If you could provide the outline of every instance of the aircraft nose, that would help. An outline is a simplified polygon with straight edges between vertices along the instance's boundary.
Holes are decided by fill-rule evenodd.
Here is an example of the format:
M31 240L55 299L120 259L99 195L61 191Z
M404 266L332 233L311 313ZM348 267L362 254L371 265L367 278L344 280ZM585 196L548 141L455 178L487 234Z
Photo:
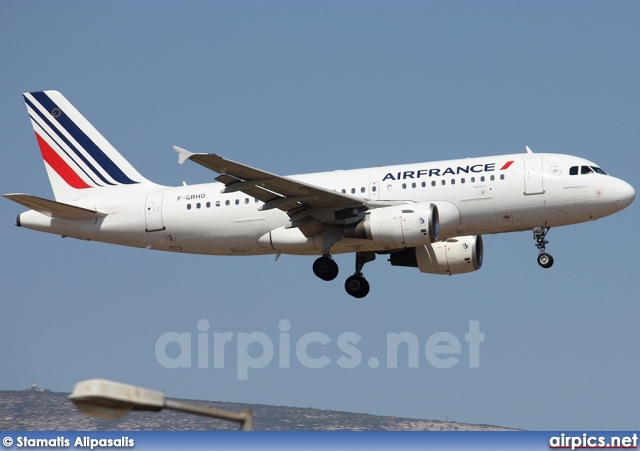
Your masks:
M615 193L616 203L617 207L621 210L627 207L634 201L635 197L635 191L633 187L625 181L618 179L615 184Z

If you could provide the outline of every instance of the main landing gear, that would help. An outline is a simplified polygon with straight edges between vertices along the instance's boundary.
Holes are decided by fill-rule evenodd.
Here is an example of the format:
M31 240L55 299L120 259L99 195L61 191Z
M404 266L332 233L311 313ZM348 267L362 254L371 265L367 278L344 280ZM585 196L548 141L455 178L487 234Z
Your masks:
M376 256L374 252L370 251L366 252L356 252L355 272L352 276L348 277L345 283L345 289L348 294L356 298L363 298L369 293L370 285L364 277L362 271L363 266L368 262L375 260Z
M316 276L325 281L330 281L336 278L338 274L339 270L337 263L332 259L331 255L327 253L321 257L315 260L313 267L313 271Z
M549 227L542 227L538 226L533 228L533 236L536 241L536 246L539 250L539 254L537 258L537 261L540 266L544 268L549 268L553 265L554 261L553 257L549 254L545 252L545 246L549 242L545 239L547 234L550 229Z
M355 273L346 279L345 285L345 289L348 294L356 298L363 298L369 293L370 285L364 277L362 273L363 266L368 262L373 261L376 257L374 252L370 251L366 252L356 252ZM327 253L315 260L313 267L314 274L323 280L328 281L335 279L338 274L338 267L336 263L331 257L331 255Z

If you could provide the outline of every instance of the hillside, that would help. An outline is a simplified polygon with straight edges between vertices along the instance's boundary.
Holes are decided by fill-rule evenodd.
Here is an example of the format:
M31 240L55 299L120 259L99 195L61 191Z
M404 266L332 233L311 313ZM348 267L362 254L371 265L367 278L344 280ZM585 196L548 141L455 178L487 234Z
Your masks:
M237 429L236 424L178 412L164 411L156 413L134 412L118 420L101 420L80 413L68 399L68 393L53 392L32 387L31 389L16 391L0 391L0 430L26 430L35 431L58 430L179 430L210 430ZM207 401L183 400L187 402L233 411L252 409L254 414L254 429L259 430L439 430L511 430L513 429L483 424L469 424L431 420L401 418L307 408L302 408Z

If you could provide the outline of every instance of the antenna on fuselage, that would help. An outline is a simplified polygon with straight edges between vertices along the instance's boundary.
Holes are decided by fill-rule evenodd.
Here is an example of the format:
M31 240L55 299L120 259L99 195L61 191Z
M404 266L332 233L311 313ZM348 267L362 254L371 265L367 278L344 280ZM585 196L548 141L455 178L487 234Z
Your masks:
M528 146L525 146L526 152L530 154L534 153L533 152Z

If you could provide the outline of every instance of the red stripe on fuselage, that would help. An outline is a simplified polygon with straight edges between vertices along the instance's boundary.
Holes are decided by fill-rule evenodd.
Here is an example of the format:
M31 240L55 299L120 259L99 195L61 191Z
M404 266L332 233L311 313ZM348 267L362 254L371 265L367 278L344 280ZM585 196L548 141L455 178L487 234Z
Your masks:
M504 166L499 169L501 170L505 170L509 168L512 164L513 162L514 164L514 160L510 160L512 161L509 161L503 165Z
M53 150L49 144L36 133L35 133L43 158L48 165L55 170L56 173L62 177L65 182L72 187L78 189L91 188L91 186L86 184L68 164Z

